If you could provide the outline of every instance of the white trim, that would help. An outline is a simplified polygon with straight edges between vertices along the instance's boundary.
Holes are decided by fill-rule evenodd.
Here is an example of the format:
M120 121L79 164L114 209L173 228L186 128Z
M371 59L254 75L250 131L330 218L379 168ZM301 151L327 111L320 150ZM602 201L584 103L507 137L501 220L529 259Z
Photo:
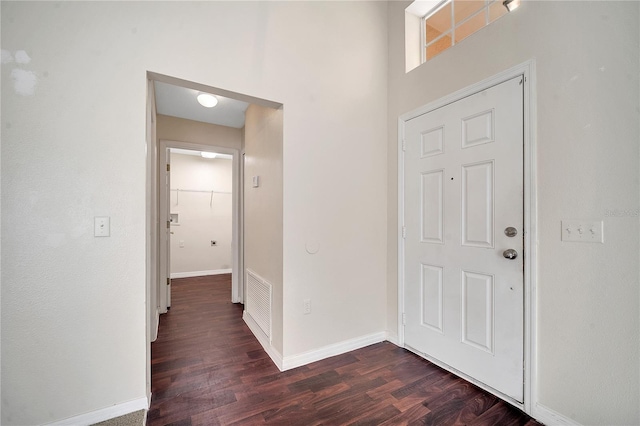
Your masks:
M170 270L170 237L167 229L166 224L170 219L170 191L166 181L171 174L166 169L166 164L170 164L170 152L161 140L158 147L157 182L158 199L156 216L158 220L157 225L157 244L158 272L157 276L158 284L158 292L157 297L159 310L161 314L165 314L170 306L170 296L171 290L169 286Z
M244 241L240 238L243 218L240 215L240 197L244 193L240 186L240 173L243 172L240 166L241 160L240 149L233 150L232 167L232 265L232 303L244 303L244 278L243 269L240 269L240 262L241 254L244 250Z
M147 77L147 103L145 124L146 130L145 144L146 150L145 221L145 259L146 263L145 278L145 309L146 325L145 348L145 362L146 366L145 377L146 392L150 401L151 389L151 342L156 339L159 322L158 307L158 265L159 259L157 251L158 247L157 238L157 209L158 195L157 186L158 182L157 175L157 154L155 96L153 82Z
M283 371L291 369L338 355L387 340L387 332L378 332L329 345L299 354L291 356L285 357L283 361Z
M540 422L547 425L566 426L575 426L580 424L571 419L566 417L543 405L538 403L536 403L533 410L532 417L533 417Z
M442 0L417 0L410 4L404 11L420 18L424 18L427 14L431 14L433 11L444 3Z
M252 317L246 310L243 313L243 319L265 351L280 371L285 371L328 358L388 340L397 345L397 340L387 332L380 332L351 339L292 356L284 357L271 345L269 339Z
M261 98L251 96L236 92L191 81L154 72L147 71L147 77L152 80L197 91L199 91L230 98L252 104L256 104L268 108L279 109L283 107L282 103L276 102Z
M537 403L536 358L536 327L537 239L537 196L536 187L537 183L536 166L536 105L535 60L530 60L473 85L467 87L402 115L398 119L398 345L405 348L404 329L402 322L402 315L404 311L404 240L402 236L402 228L404 224L404 153L402 149L405 122L511 79L520 75L524 75L524 115L523 119L524 131L523 139L524 147L524 233L525 237L524 286L524 403L520 404L498 395L506 401L522 409L528 414L535 417L540 407Z
M170 276L171 279L178 278L185 278L203 276L226 274L232 273L232 269L218 269L216 270L193 271L187 272L179 272L171 273Z
M239 247L238 252L238 271L243 275L238 287L238 293L236 296L238 303L245 303L246 285L245 279L244 252L244 240L245 242L244 231L245 210L244 203L244 167L245 150L243 146L239 153L238 163L237 163L239 172L238 201L238 243Z
M240 253L243 249L243 242L239 237L240 219L239 215L240 167L240 150L235 148L222 147L218 146L171 140L160 139L160 162L163 158L163 155L168 148L179 148L199 151L206 150L214 150L221 153L232 155L233 159L232 171L233 175L232 180L232 281L232 290L231 301L234 303L243 303L243 286L244 277L239 272L239 265ZM161 222L159 233L164 230ZM159 190L162 194L163 187ZM163 206L159 206L161 212Z
M520 75L530 78L531 69L534 67L534 60L530 60L522 64L518 65L473 85L466 87L448 95L413 110L403 114L399 118L399 124L404 125L405 122L455 102L459 100L507 81Z
M284 357L271 345L269 339L249 313L245 310L243 313L243 319L265 351L279 370L284 371L292 369L331 357L339 355L368 346L385 341L389 341L398 347L397 339L395 335L388 332L379 332L347 340L295 355Z
M426 14L420 18L420 26L419 24L420 30L420 65L424 64L427 60L426 55L426 49L427 45L426 40L426 22L425 18Z
M385 340L397 346L401 346L399 344L399 340L397 334L389 331L387 331L386 334L386 338Z
M276 366L280 371L284 371L283 364L283 358L281 354L271 345L270 340L249 313L245 310L243 313L243 319L258 341L262 346L265 351L269 356Z
M399 346L404 348L404 326L403 322L404 308L404 244L405 234L403 230L405 226L404 221L404 149L405 145L404 136L404 126L405 120L399 116L398 123L398 215L397 244L398 256L397 260L398 274L398 279L397 284L398 290L397 333Z
M154 327L149 331L151 331L150 342L154 342L157 340L159 328L159 318L160 314L158 309L156 307L155 312L155 327ZM149 391L150 393L150 388Z
M135 412L135 411L144 410L146 411L149 407L149 401L146 396L137 399L98 410L86 413L51 423L46 424L52 426L79 426L90 425L107 420Z
M536 65L534 59L522 65L525 79L524 84L524 108L523 112L524 136L524 236L524 320L524 381L524 411L530 415L534 412L532 405L537 405L536 356L537 345L536 336L536 327L537 299L536 295L537 281L537 221L537 165L536 161L537 141Z

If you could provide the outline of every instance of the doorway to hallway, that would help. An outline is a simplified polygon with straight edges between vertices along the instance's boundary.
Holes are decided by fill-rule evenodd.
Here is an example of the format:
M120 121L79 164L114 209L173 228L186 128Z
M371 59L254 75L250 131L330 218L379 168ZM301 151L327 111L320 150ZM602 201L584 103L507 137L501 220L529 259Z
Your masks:
M245 268L245 238L248 246L254 249L246 255L256 263L256 253L272 267L263 274L278 273L277 283L281 286L282 264L282 250L274 250L275 245L282 247L282 104L159 74L148 72L147 127L147 237L146 241L147 277L146 311L147 319L147 397L151 399L150 343L156 340L160 317L171 305L171 278L189 275L217 274L230 272L231 287L229 303L244 303L246 296L244 281L246 269L252 267L247 263ZM189 196L202 198L197 203L209 208L211 214L224 203L231 202L231 256L215 266L184 265L194 259L184 255L181 270L171 271L171 236L175 235L175 250L186 252L190 243L187 238L180 238L187 217L181 207ZM200 182L178 187L171 185L170 151L175 149L220 154L231 163L231 192L228 188L199 187ZM211 235L197 235L193 238L205 241L210 255L222 248L227 236ZM247 154L247 172L261 184L251 186L249 214L245 214L245 150ZM217 106L199 104L198 98L203 94L217 99ZM244 232L245 217L253 230L246 238ZM252 269L261 272L262 264L255 264ZM279 261L270 261L274 255L279 256ZM266 238L265 230L273 234ZM281 303L281 297L275 297L276 302ZM251 145L251 149L245 147L245 142ZM248 131L245 136L245 119Z

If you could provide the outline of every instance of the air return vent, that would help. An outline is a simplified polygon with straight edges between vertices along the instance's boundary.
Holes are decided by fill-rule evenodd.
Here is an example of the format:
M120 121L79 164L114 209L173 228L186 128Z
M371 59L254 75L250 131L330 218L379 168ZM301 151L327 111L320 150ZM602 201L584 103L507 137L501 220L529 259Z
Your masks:
M272 285L247 268L247 290L246 311L271 341L271 313Z

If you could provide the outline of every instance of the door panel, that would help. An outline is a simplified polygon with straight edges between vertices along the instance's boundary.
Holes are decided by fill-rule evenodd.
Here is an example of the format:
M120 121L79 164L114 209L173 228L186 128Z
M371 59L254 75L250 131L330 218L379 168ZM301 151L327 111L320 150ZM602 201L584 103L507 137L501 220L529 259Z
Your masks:
M462 246L493 248L494 226L493 222L494 212L494 161L486 161L479 163L462 166L462 192L461 196L462 222Z
M428 172L422 174L422 186L421 190L422 200L421 204L422 210L421 221L422 237L422 242L439 243L443 243L444 228L443 227L444 212L443 205L443 170L437 170Z
M523 400L523 142L523 98L522 77L518 77L405 122L404 199L404 221L406 236L404 241L405 345L457 370L518 401ZM516 259L506 259L502 253L507 249L518 251ZM514 227L519 231L515 237L509 237L503 232L506 227Z

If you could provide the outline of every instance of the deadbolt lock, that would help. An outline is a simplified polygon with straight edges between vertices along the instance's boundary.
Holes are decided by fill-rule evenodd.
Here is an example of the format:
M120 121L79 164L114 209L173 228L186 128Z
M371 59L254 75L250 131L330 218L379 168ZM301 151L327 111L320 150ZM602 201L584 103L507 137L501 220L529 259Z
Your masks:
M504 232L507 237L513 237L517 235L517 229L513 227L507 227L504 231Z

